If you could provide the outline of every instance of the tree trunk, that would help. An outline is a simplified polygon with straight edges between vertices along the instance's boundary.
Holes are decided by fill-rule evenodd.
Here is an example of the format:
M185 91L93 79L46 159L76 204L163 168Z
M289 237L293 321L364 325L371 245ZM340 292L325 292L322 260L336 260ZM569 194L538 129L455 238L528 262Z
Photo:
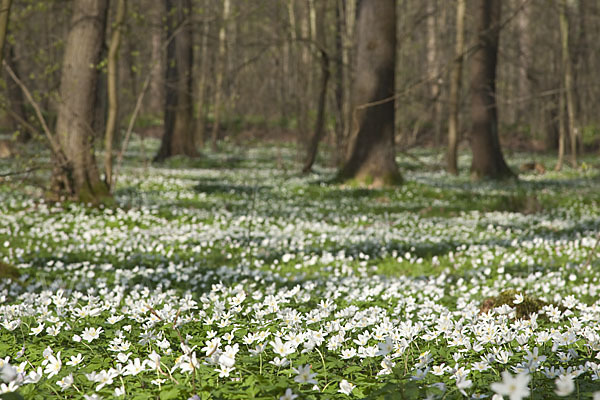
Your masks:
M517 120L521 123L525 123L531 127L533 124L530 116L532 112L531 102L532 104L532 83L530 78L533 61L533 44L531 27L532 15L532 3L527 3L521 6L524 8L517 14L518 34L519 57L518 92L519 99L517 103Z
M344 81L344 54L343 41L345 25L344 6L344 0L337 0L335 10L336 31L335 42L335 75L334 79L335 85L336 123L335 130L335 142L336 154L335 165L339 166L343 158L343 140L345 133L346 121L344 112L345 108L344 102L345 98Z
M358 3L356 75L353 104L354 124L345 163L339 174L341 179L354 179L360 182L380 186L400 183L402 178L395 161L394 132L395 111L393 98L395 85L396 25L396 0L382 0L376 1L362 0Z
M500 28L501 0L477 0L475 14L477 21L476 31L478 39L477 47L472 57L471 68L471 98L472 128L470 137L472 154L471 175L473 180L488 179L502 179L514 177L514 173L508 168L501 151L498 135L498 127L496 97L496 69Z
M221 114L224 108L223 99L223 77L226 66L227 48L226 49L228 25L230 14L230 0L223 0L223 11L221 24L219 32L219 43L216 67L214 102L214 118L212 132L212 149L217 150L217 143L220 126Z
M162 161L172 156L182 155L194 158L197 154L194 142L192 96L192 73L193 53L191 24L189 18L191 10L191 0L167 0L169 19L168 24L169 36L173 35L173 31L176 27L178 30L173 41L168 45L167 52L166 104L164 122L164 132L160 148L153 161Z
M568 135L570 140L571 154L571 164L574 169L577 165L577 147L578 137L575 125L575 114L573 78L572 63L570 58L569 43L569 27L567 13L567 0L561 0L560 5L560 10L559 21L561 36L562 63L564 75L564 82L566 101Z
M2 0L0 3L0 65L2 65L4 50L6 39L6 35L9 21L11 4L13 2L10 0Z
M163 19L166 13L165 1L161 1L151 0L151 8L149 12L151 23L151 73L151 78L146 108L146 112L157 116L163 114L165 107L165 57L163 48L165 35Z
M118 0L116 14L110 42L109 46L107 64L107 83L108 105L108 113L104 138L105 142L104 167L105 173L105 182L108 187L112 189L113 148L113 144L117 122L118 108L117 74L118 68L117 61L121 35L122 25L125 17L126 7L126 0Z
M432 109L431 120L433 125L434 137L436 145L441 145L441 121L442 105L440 97L441 91L441 81L439 55L437 40L436 17L438 4L437 0L427 0L427 39L426 43L427 55L427 62L429 85L429 92L432 103Z
M203 24L200 51L200 67L199 78L197 88L197 104L198 114L195 127L195 139L199 147L203 147L205 142L206 126L206 112L207 84L208 69L209 69L208 37L210 33L210 25L208 20L202 22Z
M458 176L457 156L459 123L459 100L462 77L463 62L464 56L464 26L466 6L466 0L458 0L457 4L455 56L454 63L451 75L450 87L448 133L447 166L448 172Z
M558 110L558 130L559 134L558 141L558 155L557 164L555 167L555 171L560 171L562 168L564 162L566 133L565 128L565 95L562 91L559 93Z
M74 0L70 31L67 37L61 75L60 98L56 127L56 131L61 149L66 160L57 162L53 171L52 190L55 194L86 203L98 203L109 194L107 186L101 181L92 146L94 133L91 127L93 121L95 96L98 74L97 66L104 37L108 0Z

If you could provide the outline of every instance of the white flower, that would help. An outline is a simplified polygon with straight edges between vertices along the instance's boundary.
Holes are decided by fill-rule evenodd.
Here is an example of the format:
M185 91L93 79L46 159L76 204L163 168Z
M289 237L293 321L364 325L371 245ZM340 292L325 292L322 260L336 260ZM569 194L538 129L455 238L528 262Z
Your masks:
M43 323L40 323L37 327L31 328L31 333L30 331L29 335L34 335L36 336L43 331L45 327Z
M102 333L104 328L100 327L98 328L85 328L81 336L82 339L88 341L86 342L90 342L94 340L99 338L100 333Z
M339 388L338 392L348 395L350 395L352 391L352 390L357 386L353 384L344 379L339 384L340 390Z
M72 373L70 373L70 374L64 377L60 380L56 382L57 385L61 387L61 391L63 391L71 387L74 382L74 379Z
M209 357L213 355L219 347L220 345L220 338L216 337L206 342L206 346L201 349L201 350L205 352L206 356Z
M469 389L472 385L472 381L468 379L465 378L467 377L461 377L457 379L456 385L460 392L465 396L467 396L465 389Z
M513 304L519 304L523 302L524 300L524 296L521 294L516 294L514 300L513 299Z
M141 362L139 358L135 358L134 360L129 360L129 363L125 366L123 374L124 376L131 375L135 376L136 375L145 370L145 365Z
M236 342L233 346L229 345L226 346L224 353L219 356L218 363L222 366L230 368L235 364L235 357L237 353L239 350L239 346Z
M8 384L4 383L0 384L0 394L16 392L17 391L19 387L18 384L14 381L12 381Z
M80 352L79 354L78 352L77 356L71 356L69 361L65 364L71 366L76 366L80 364L82 362L83 358Z
M229 377L230 373L234 370L235 370L235 367L229 367L222 365L214 371L219 372L219 377L223 378L224 377Z
M59 373L62 367L62 362L60 358L60 356L61 352L59 351L56 356L52 355L52 354L48 356L48 363L45 368L44 373L47 374L47 378L50 378Z
M562 397L570 395L574 391L575 387L574 383L573 378L569 373L565 375L561 375L555 380L556 388L555 392L558 396L562 396Z
M509 400L520 400L528 396L530 392L528 385L530 378L530 376L526 374L519 374L513 377L507 370L502 372L502 382L496 382L491 384L491 389L496 393L503 396L509 396Z
M24 384L35 383L39 382L43 375L42 367L38 367L37 370L29 372L25 378L23 382Z
M281 396L279 400L293 400L298 397L298 395L293 393L291 389L289 388L287 388L285 394Z
M144 361L144 364L150 368L154 370L158 370L160 368L160 364L161 356L157 353L154 350L148 357L148 359Z
M276 337L274 341L270 341L270 343L274 350L274 352L282 357L285 357L290 354L294 353L294 349L290 342L283 343L281 339L282 338Z
M292 368L292 369L297 375L294 379L294 381L301 384L306 383L318 384L317 383L317 381L313 378L318 374L314 373L310 373L311 368L311 365L307 364L297 369L296 368Z
M107 371L103 370L101 371L96 376L96 382L100 384L96 386L96 391L100 391L105 385L110 385L113 383L113 379L116 375L111 372L113 371Z
M17 371L15 367L11 366L8 362L8 357L4 360L2 360L2 364L0 367L0 379L7 383L12 381L16 378L17 374Z
M284 367L290 364L289 363L289 362L285 357L281 359L279 357L275 357L272 361L269 361L269 363L274 365L278 367Z
M387 337L383 343L378 343L378 350L376 354L378 356L384 356L388 354L394 350L394 344L391 337Z
M124 386L119 387L115 388L114 392L114 396L117 397L124 396L125 394L125 390Z

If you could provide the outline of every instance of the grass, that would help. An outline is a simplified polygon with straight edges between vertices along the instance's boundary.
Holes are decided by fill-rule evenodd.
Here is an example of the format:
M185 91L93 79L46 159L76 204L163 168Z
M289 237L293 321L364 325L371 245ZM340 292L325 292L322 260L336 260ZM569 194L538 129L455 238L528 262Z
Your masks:
M597 233L600 229L597 170L593 168L523 175L519 181L499 184L469 182L467 173L453 178L437 169L437 155L429 151L417 153L425 167L412 159L399 159L406 183L397 189L367 189L329 184L336 171L317 165L314 175L300 176L293 147L237 147L226 143L219 153L206 152L198 159L175 158L159 165L144 165L143 158L157 149L154 139L132 142L115 195L115 208L88 208L74 204L49 204L39 198L45 170L27 180L8 179L0 188L0 301L0 364L14 366L17 374L0 391L17 390L24 398L192 398L211 399L282 398L288 390L306 399L381 398L453 398L493 396L492 383L502 381L502 371L527 373L532 399L557 398L555 380L560 376L574 384L571 398L587 399L600 389L600 371L595 358L600 350L600 329L594 322L600 317ZM524 294L524 305L538 305L524 312L513 295ZM14 169L10 161L0 161L0 173ZM516 165L532 156L523 154L508 159ZM537 157L549 166L552 157ZM462 156L460 165L468 165L468 156ZM90 330L102 328L96 338ZM299 374L307 364L308 375Z

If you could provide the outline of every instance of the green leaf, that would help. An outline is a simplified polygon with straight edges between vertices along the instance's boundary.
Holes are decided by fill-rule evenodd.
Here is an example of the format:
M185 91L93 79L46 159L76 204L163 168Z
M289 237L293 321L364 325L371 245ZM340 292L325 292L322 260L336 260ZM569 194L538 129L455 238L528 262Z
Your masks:
M165 390L161 391L159 396L161 400L166 400L180 398L179 394L180 392L179 388L175 387L168 390Z
M12 393L5 393L0 395L0 399L7 400L24 400L24 399L19 393L15 392L10 392Z

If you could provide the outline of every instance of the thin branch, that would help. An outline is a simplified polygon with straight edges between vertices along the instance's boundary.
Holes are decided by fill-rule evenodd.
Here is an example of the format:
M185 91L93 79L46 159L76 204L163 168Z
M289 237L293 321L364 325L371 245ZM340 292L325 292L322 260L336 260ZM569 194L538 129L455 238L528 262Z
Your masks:
M47 138L54 154L57 155L61 154L60 147L56 139L49 128L39 106L33 97L28 89L15 73L5 60L3 60L2 64L9 74L13 80L21 89L25 95L28 101L33 108Z

